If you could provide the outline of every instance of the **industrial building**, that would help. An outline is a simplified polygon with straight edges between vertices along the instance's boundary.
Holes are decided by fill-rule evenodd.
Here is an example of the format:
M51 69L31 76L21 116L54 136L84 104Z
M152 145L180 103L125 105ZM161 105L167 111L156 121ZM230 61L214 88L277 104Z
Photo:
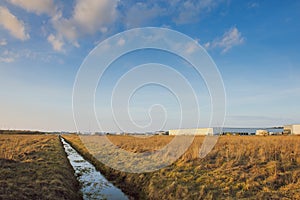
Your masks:
M269 133L267 130L258 129L260 130L256 130L256 134L255 135L265 136L270 134Z
M292 125L286 125L285 124L283 133L289 135L287 134L296 135L300 135L300 124L296 124Z
M197 128L195 129L181 129L169 130L169 135L214 135L214 129L212 128Z

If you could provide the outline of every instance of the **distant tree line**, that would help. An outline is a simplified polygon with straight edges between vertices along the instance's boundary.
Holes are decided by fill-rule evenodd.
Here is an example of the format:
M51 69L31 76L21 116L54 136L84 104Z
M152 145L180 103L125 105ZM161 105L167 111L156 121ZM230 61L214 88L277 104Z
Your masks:
M0 130L0 134L32 134L30 135L35 134L47 134L44 132L35 131L23 130Z

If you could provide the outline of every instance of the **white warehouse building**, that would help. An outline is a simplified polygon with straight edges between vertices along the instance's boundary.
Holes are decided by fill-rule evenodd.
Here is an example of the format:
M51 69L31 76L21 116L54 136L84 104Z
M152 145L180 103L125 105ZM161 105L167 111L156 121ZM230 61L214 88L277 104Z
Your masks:
M296 124L292 125L285 125L284 128L284 134L300 135L300 124Z
M212 128L197 128L195 129L179 129L169 130L169 135L214 135L214 129Z
M265 136L270 134L269 133L267 130L258 129L260 130L256 130L256 134L255 135Z

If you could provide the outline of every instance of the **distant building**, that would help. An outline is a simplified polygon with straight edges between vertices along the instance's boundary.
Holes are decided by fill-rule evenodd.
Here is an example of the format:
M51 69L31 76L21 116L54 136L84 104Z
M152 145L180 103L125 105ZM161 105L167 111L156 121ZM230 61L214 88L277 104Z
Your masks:
M167 131L157 131L156 130L155 135L169 135L169 132Z
M181 129L169 130L169 135L214 135L214 129L212 128L198 128L196 129Z
M269 132L269 135L282 135L282 132Z
M285 124L283 133L286 134L296 135L300 135L300 124L295 124L293 125L286 125Z
M263 130L259 129L260 130L256 130L256 134L255 135L265 136L270 134L269 133L267 130Z

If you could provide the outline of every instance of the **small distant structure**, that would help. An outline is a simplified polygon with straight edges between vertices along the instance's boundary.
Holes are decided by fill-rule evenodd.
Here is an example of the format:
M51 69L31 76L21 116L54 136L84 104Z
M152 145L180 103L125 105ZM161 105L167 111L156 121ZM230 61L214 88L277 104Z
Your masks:
M269 135L282 135L282 132L269 132Z
M285 125L284 128L283 134L288 135L300 135L300 124L294 124L292 125Z
M59 134L70 134L70 132L64 131L60 131Z
M169 131L157 131L153 134L156 135L169 135Z
M95 132L95 135L101 136L102 135L106 135L106 132Z
M269 132L266 130L258 129L257 131L256 129L256 134L254 135L264 136L269 135Z
M221 135L228 135L226 136L230 135L234 135L243 136L251 135L251 133L245 132L222 132Z
M198 128L196 129L179 129L169 130L169 135L214 135L214 129L212 128Z

